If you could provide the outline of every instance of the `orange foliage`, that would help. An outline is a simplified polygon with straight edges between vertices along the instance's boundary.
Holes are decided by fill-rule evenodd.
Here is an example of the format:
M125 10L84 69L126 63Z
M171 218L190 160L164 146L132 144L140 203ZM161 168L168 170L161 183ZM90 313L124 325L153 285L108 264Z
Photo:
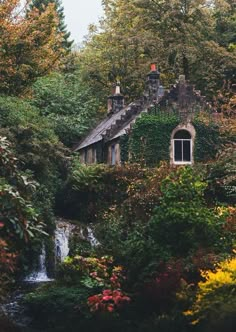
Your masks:
M5 0L0 2L0 91L5 93L14 94L20 93L36 78L47 73L58 65L60 59L64 52L61 46L62 36L58 32L58 28L59 20L53 4L49 4L45 10L41 13L35 8L29 11L25 15L24 10L20 10L20 0Z

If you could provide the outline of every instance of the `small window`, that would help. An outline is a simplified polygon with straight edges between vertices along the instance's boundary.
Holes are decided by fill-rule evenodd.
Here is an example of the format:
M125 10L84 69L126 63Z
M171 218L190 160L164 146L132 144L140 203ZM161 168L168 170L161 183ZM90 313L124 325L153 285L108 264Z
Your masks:
M112 145L111 148L111 165L115 165L116 163L116 156L115 145Z
M86 165L88 158L88 154L87 149L85 149L84 154L84 162Z
M191 161L192 151L192 140L191 136L189 132L185 130L179 130L174 136L173 142L174 158L174 163L179 164L191 164L192 160Z
M93 148L92 153L92 163L96 163L97 161L97 152L96 148Z

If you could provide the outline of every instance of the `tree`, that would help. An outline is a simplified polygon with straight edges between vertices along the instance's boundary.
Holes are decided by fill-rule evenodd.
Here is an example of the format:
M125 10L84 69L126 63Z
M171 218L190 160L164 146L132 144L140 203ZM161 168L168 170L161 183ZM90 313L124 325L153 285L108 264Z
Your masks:
M84 77L86 79L96 95L98 95L101 99L110 94L112 85L116 80L120 80L122 92L126 97L131 99L137 97L143 90L144 77L149 70L149 64L158 52L158 43L159 39L148 31L143 25L142 18L143 10L136 7L133 0L129 1L117 0L115 1L108 0L103 1L105 16L102 20L98 30L96 26L90 26L90 31L86 41L84 49L79 53L79 57Z
M57 33L58 25L58 18L53 6L51 3L39 17L37 8L31 10L25 17L19 9L20 0L5 0L0 2L0 33L1 37L0 42L0 93L15 94L19 94L26 90L37 77L44 75L59 65L62 56L64 52L61 46L62 36Z
M93 95L90 88L86 86L86 83L82 81L80 72L77 70L67 74L54 73L48 76L38 79L33 86L33 96L32 103L39 109L42 116L47 118L53 125L55 132L63 143L68 146L72 146L81 139L82 135L94 124L99 115L99 104L97 99Z
M221 37L222 41L221 43L218 37L222 34L216 31L219 30L219 21L217 24L217 18L220 12L222 16L232 16L232 9L225 3L228 1L215 1L211 2L204 0L175 0L165 1L159 0L155 1L149 0L136 0L137 5L145 9L143 18L147 23L147 28L151 30L161 38L163 47L160 48L161 56L164 60L164 70L172 70L177 76L182 73L195 84L204 92L211 96L222 86L223 80L232 77L236 64L236 53L225 47L228 43L222 39L227 39L231 40L233 28L231 20L231 28L225 26L226 31L229 28L229 35ZM222 13L222 3L224 3L224 13Z
M121 0L103 0L105 15L98 28L92 26L83 50L79 55L86 80L89 82L95 93L98 89L103 95L109 93L108 88L118 77L121 81L124 94L132 98L139 95L143 88L143 79L148 71L150 62L157 62L161 68L163 85L173 84L175 78L182 74L210 97L222 86L223 79L228 79L233 76L236 66L236 56L234 44L234 7L227 5L222 13L218 2L211 2L204 0L132 0L128 2ZM229 32L221 35L222 28Z
M62 46L65 49L69 51L71 50L71 45L72 47L73 41L68 39L70 39L70 32L67 31L67 27L65 23L65 20L64 9L62 6L62 1L60 0L32 0L30 5L30 9L37 8L40 12L41 13L46 10L46 9L49 4L53 4L54 5L59 19L58 32L63 35Z

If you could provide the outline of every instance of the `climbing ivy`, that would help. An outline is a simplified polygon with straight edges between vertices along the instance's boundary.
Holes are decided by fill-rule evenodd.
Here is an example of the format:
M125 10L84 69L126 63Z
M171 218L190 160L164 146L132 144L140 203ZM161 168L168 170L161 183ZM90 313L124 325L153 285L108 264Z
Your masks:
M196 132L196 137L194 147L194 157L195 161L206 161L212 159L214 159L219 149L221 143L221 139L219 130L219 126L213 123L206 124L197 119L193 121L193 122Z
M136 121L129 139L125 137L122 143L122 149L123 153L122 156L128 156L128 148L131 153L131 162L138 162L150 166L154 166L163 160L169 160L170 156L170 147L171 133L181 122L177 114L165 114L167 115L159 114L145 114ZM196 132L196 137L194 147L194 161L206 161L214 158L220 146L221 142L219 127L213 123L206 123L197 118L193 122Z
M169 153L170 141L171 133L174 129L179 123L178 117L174 115L164 116L145 114L137 120L133 128L129 142L129 148L131 152L131 161L136 162L140 162L148 165L149 166L153 166L157 164L162 160L169 160Z

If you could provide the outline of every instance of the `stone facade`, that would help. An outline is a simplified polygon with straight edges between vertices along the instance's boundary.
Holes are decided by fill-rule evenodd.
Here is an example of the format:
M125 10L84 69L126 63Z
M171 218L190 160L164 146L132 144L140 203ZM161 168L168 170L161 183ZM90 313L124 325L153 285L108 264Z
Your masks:
M105 119L98 124L74 149L80 153L81 162L86 164L103 163L111 165L121 165L121 155L120 138L124 135L128 134L132 130L132 126L138 117L143 113L148 113L153 107L165 113L172 112L177 112L180 120L180 124L173 132L170 138L170 164L193 164L194 160L193 155L196 132L191 122L196 111L205 109L206 105L205 98L201 96L200 91L195 90L193 85L187 83L183 75L180 76L179 81L166 92L160 83L160 74L153 64L151 70L147 77L146 88L142 97L139 99L124 107L124 98L120 91L120 86L118 82L114 94L108 98L108 113ZM182 133L183 137L179 137Z

